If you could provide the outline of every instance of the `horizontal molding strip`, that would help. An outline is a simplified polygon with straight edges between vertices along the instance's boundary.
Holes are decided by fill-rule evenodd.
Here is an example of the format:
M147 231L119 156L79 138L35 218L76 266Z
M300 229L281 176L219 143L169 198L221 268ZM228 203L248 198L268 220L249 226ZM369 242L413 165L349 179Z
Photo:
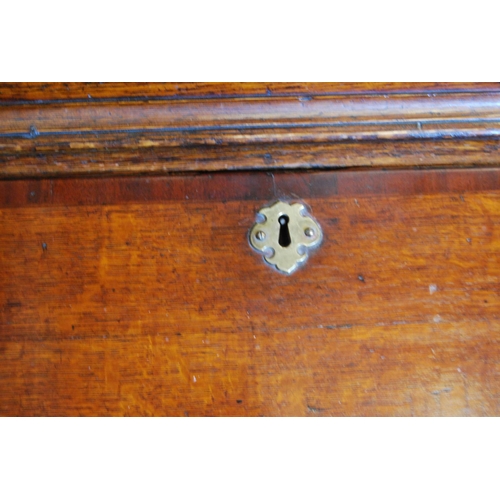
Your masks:
M500 92L500 83L428 82L413 83L403 82L353 82L347 83L311 82L210 82L124 83L117 82L99 83L56 82L48 83L24 82L26 83L0 83L0 102L35 102L39 103L61 101L117 100L178 99L192 98L196 99L245 96L252 97L318 95L404 94L469 92Z
M447 166L491 165L500 163L500 92L451 92L431 94L383 95L249 97L191 100L132 102L60 102L42 105L3 103L0 107L0 177L117 174L176 171L204 171L270 168L309 168Z

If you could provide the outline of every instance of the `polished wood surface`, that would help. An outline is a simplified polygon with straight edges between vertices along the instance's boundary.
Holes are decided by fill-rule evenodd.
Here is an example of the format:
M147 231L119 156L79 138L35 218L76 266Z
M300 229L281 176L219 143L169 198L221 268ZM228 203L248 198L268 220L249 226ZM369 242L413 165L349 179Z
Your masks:
M0 83L0 101L26 101L87 100L105 99L109 100L124 99L165 99L209 97L258 96L280 95L339 95L400 93L413 94L420 93L481 92L500 91L500 83L442 82L422 82L418 83L384 82L361 83L357 82L336 83L318 82L202 82L193 83L185 82L146 83L142 82L134 83L77 83L71 82L31 83Z
M499 312L500 169L315 172L251 172L147 177L3 180L0 190L0 415L496 415L500 414L500 331ZM289 277L272 270L250 247L246 238L259 208L277 198L304 200L324 230L324 242L303 268Z
M0 103L0 178L78 176L95 175L262 169L374 167L378 168L482 166L497 165L500 161L498 138L500 134L500 87L496 84L360 84L349 87L345 84L270 84L274 91L264 92L265 84L161 84L127 85L72 84L49 84L45 87L34 84L15 86L4 84L0 88L4 99ZM77 99L83 88L99 89L98 98ZM61 94L67 98L53 98Z

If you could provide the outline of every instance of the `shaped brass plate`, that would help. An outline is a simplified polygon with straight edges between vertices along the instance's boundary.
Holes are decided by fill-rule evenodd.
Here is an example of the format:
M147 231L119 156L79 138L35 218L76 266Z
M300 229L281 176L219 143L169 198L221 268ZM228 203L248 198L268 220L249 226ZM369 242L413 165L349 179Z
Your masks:
M308 257L308 250L318 246L322 240L322 233L319 224L307 213L304 205L300 203L289 204L282 201L278 201L271 206L263 208L259 211L258 216L261 220L254 225L250 232L250 243L253 248L264 255L264 259L283 273L290 274L296 270L300 264L305 262Z

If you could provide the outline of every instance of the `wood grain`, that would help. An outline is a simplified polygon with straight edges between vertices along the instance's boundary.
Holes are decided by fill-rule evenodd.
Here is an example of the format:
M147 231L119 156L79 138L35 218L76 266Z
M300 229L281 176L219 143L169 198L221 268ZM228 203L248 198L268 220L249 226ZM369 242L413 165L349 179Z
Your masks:
M234 82L184 82L146 83L142 82L130 83L111 82L105 83L78 83L70 82L56 83L20 82L16 83L0 83L0 101L26 101L87 100L146 99L167 99L209 97L304 95L340 95L395 93L401 94L465 92L483 92L500 91L500 83L438 82L403 83L399 82L373 82L369 83L351 82Z
M500 415L500 261L500 170L479 168L475 170L226 173L158 177L12 180L0 182L0 415ZM270 269L250 247L246 238L258 208L277 198L304 200L324 229L325 241L298 273L286 277Z
M123 174L287 168L336 168L359 167L394 168L420 166L485 166L499 163L498 140L500 133L500 93L495 85L437 85L434 93L422 85L402 84L361 84L342 94L342 87L313 85L314 93L305 84L282 85L280 92L257 94L258 85L241 85L241 94L231 94L238 89L237 84L220 85L220 96L210 93L217 87L194 85L191 93L176 93L173 83L150 98L132 100L125 92L126 86L108 88L106 95L114 89L115 97L81 101L73 99L1 101L0 106L0 178L75 176L105 174ZM38 96L41 88L20 85L19 91L26 91L28 96ZM131 86L130 93L155 87ZM6 86L3 91L10 95L15 87ZM44 89L50 95L51 86ZM57 84L52 90L59 92Z

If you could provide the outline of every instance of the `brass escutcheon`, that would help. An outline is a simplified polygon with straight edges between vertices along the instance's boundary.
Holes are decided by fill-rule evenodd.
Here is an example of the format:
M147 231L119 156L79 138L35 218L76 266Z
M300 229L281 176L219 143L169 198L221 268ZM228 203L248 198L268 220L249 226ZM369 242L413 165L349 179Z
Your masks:
M277 201L271 206L262 208L258 213L260 220L252 227L249 238L251 246L264 256L265 261L274 266L280 271L286 274L292 274L308 257L308 250L318 246L322 240L322 232L318 223L307 213L304 205L300 203L291 204L281 201Z

